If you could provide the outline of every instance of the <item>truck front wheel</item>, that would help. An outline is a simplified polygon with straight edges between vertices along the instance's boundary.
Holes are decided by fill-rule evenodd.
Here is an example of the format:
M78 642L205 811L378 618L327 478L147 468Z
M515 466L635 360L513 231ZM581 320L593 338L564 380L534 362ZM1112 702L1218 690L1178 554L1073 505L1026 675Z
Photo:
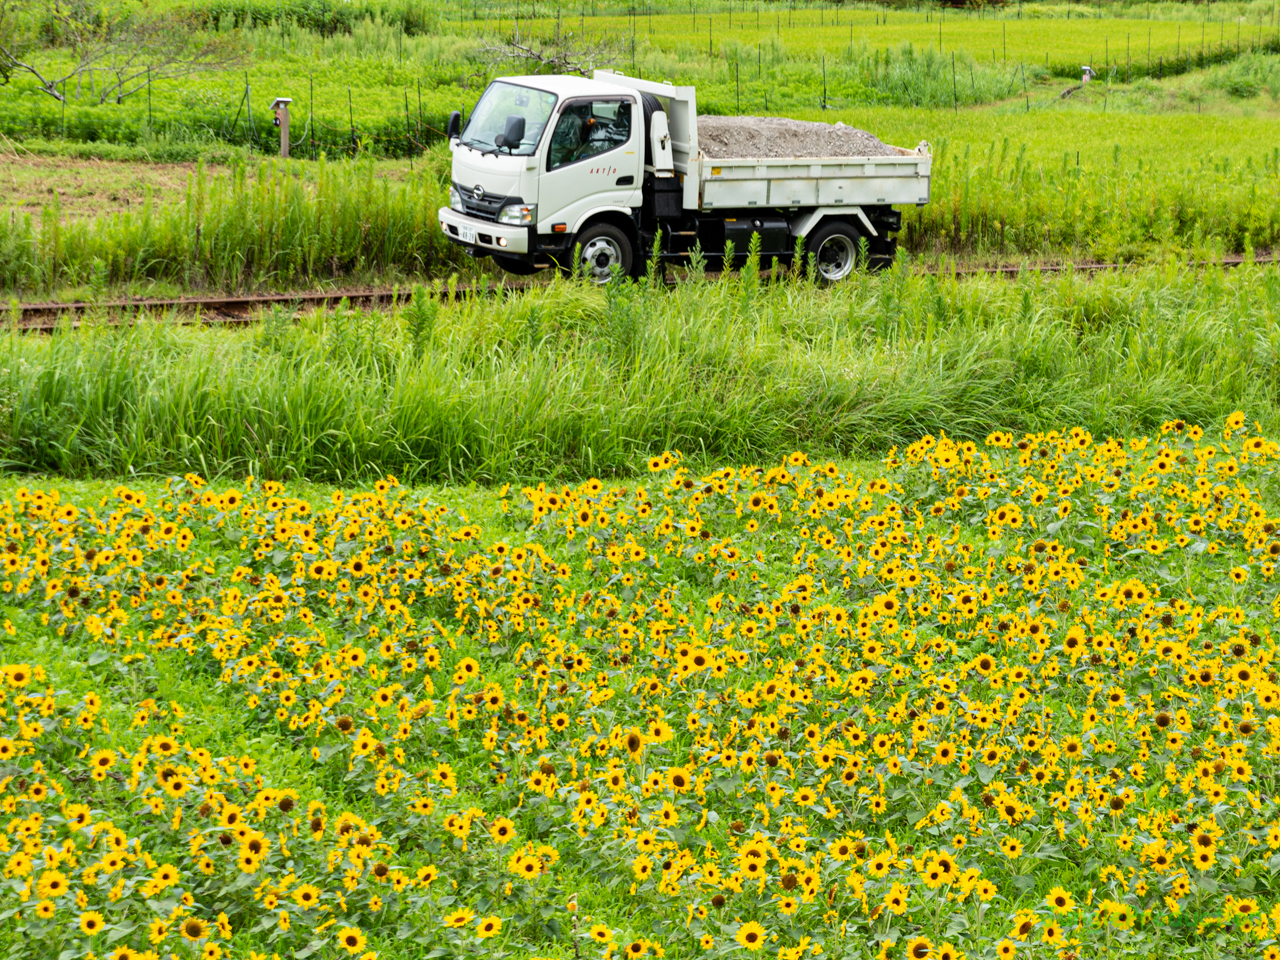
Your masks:
M860 233L850 224L840 221L829 221L819 226L805 242L806 251L814 255L818 278L825 283L836 283L844 280L855 271L859 254Z
M575 245L579 250L581 272L584 277L598 284L609 283L616 271L625 277L631 276L633 271L634 253L631 241L623 231L608 223L597 223L586 228L576 239Z

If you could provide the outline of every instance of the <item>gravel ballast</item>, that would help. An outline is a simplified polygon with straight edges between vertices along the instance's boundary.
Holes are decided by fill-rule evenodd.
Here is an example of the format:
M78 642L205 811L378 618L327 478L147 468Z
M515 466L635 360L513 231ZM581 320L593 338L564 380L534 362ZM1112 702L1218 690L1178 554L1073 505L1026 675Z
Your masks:
M834 124L795 120L786 118L698 116L699 147L707 157L721 159L744 158L837 157L896 156L898 151L868 132L839 123Z

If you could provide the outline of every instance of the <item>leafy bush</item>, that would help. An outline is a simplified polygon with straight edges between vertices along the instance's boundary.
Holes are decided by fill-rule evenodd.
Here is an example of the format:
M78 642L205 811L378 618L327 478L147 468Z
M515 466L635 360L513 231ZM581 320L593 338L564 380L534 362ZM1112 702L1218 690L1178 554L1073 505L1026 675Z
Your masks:
M328 0L214 0L209 4L192 7L192 11L205 26L242 28L271 24L283 19L290 20L304 28L327 36L339 31L349 32L356 19L357 8L348 3L335 3Z
M386 3L349 3L332 0L213 0L211 4L192 6L191 10L203 25L220 29L264 26L287 21L325 36L341 32L349 33L360 20L378 18L402 30L409 35L427 35L439 29L440 15L425 5L396 0Z

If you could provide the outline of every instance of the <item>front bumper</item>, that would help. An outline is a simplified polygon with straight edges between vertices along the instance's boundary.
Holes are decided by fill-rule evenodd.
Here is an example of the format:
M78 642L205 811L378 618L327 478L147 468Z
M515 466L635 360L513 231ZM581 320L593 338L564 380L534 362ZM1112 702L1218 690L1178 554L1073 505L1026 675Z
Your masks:
M510 226L466 216L443 206L439 211L439 219L443 232L449 240L479 252L512 255L522 255L529 252L529 242L530 228L525 226ZM463 226L474 229L476 238L474 242L462 240L461 234Z

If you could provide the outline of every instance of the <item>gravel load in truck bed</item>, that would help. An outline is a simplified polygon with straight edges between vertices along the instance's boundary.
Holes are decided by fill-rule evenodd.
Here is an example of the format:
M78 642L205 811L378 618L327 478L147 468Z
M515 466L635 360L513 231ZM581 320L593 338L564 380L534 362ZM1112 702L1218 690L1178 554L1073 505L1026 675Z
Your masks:
M742 158L834 157L895 156L897 151L868 132L839 123L833 124L779 118L706 116L701 114L698 118L699 147L707 157L719 159Z

